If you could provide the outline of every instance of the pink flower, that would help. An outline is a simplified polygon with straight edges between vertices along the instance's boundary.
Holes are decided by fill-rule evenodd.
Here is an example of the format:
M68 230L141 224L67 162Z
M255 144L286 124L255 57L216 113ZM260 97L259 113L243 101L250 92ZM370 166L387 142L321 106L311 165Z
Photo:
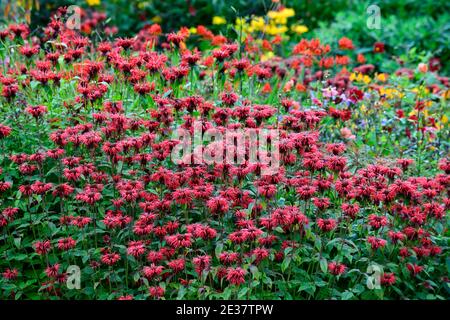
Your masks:
M330 262L328 265L328 269L331 274L336 275L340 275L344 273L347 267L343 264L342 264L335 262Z
M341 136L345 139L353 140L356 139L356 136L352 134L351 130L350 129L345 127L340 130Z
M245 283L245 276L247 272L243 269L239 267L235 268L231 268L231 267L227 269L227 273L226 278L231 284L238 285Z
M35 118L40 118L43 114L47 113L47 107L42 105L37 105L39 106L29 106L24 110Z

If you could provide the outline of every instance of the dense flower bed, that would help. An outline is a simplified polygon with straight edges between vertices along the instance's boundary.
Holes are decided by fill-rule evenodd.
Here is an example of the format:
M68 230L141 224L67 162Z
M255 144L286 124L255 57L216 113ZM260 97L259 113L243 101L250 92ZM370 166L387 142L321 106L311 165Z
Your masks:
M259 39L246 32L238 32L235 40L214 34L203 26L165 35L156 23L141 30L136 37L100 39L95 32L88 38L66 27L63 17L66 10L60 9L38 40L25 24L11 24L1 29L0 198L1 297L11 299L89 298L94 299L225 299L229 298L292 299L397 299L401 298L448 299L448 223L450 168L448 153L448 79L438 75L439 65L432 60L411 69L401 60L396 74L381 73L368 59L388 59L383 43L375 43L373 53L359 54L350 39L343 38L329 44L304 39L292 45L279 35ZM205 153L244 154L244 162L173 162L173 150L183 142L173 136L180 128L192 133L196 122L205 130L222 133L237 129L270 130L279 136L278 149L259 150L259 158L277 156L269 162L249 162L248 152L253 146L248 142L238 149L234 143L215 141L210 149L205 143L184 158L192 159ZM105 19L104 15L98 14L88 18L92 28ZM80 272L80 289L73 287L74 265ZM279 160L279 166L268 175L263 172Z

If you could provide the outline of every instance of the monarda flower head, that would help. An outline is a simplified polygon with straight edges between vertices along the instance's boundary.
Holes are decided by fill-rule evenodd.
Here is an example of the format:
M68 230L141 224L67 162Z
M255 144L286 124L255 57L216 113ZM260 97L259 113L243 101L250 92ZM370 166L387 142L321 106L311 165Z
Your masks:
M166 237L166 241L171 247L176 248L186 248L191 246L192 244L192 236L189 232L185 234L179 234L168 236Z
M18 277L19 273L17 269L13 269L7 268L2 274L3 278L7 280L14 280Z
M381 277L380 282L383 286L390 286L394 284L395 284L396 280L394 273L383 273Z
M212 258L208 255L203 255L205 256L200 256L194 257L192 261L194 265L195 270L198 275L201 275L202 272L206 270L210 267L211 259Z
M347 267L343 264L339 263L333 261L328 264L328 271L333 275L339 275L343 274L346 270Z
M379 248L383 248L386 245L387 241L383 239L372 236L369 236L367 240L368 242L371 246L372 250L375 250Z
M236 252L223 252L219 255L219 259L222 264L227 265L229 265L238 262L239 256L240 255Z
M407 268L411 275L414 277L416 276L423 271L424 267L416 264L408 263L407 266Z
M181 258L180 259L176 259L168 262L167 264L168 266L174 273L178 273L184 270L185 268L185 260Z
M227 269L227 273L226 277L227 281L234 285L236 285L238 286L244 283L245 283L245 276L247 272L243 269L239 267L235 268L234 268L231 267Z
M143 241L132 241L128 244L127 253L130 255L136 258L140 257L141 256L145 253L145 245Z
M384 216L378 216L374 214L370 214L368 218L369 220L369 224L372 228L376 229L380 229L382 227L387 225L388 223L388 219Z
M47 107L42 105L33 106L29 105L25 110L28 114L32 115L33 117L37 119L41 117L46 113L47 113Z
M44 240L46 241L38 241L34 243L35 252L39 255L44 255L50 252L51 248L51 244L49 240Z
M1 124L0 125L0 139L3 139L9 136L12 130L11 128L5 125Z
M336 220L331 218L327 219L325 219L319 218L317 221L317 225L320 229L321 231L325 232L329 232L335 229L337 225L337 221Z
M63 251L67 251L74 248L76 246L76 242L72 237L68 237L66 238L65 238L58 240L57 246L59 250Z
M0 193L4 192L8 190L12 187L12 184L10 182L6 182L0 181Z
M151 280L159 276L163 272L164 268L163 266L158 266L153 264L150 266L146 266L142 269L142 273L146 279Z
M223 197L218 196L220 197L215 197L207 201L207 206L210 212L214 215L219 214L217 215L224 214L229 211L229 205L227 200Z
M101 258L101 262L106 265L111 266L115 265L120 259L120 255L117 253L104 253Z
M153 286L149 288L149 292L150 296L156 299L162 298L163 297L165 293L165 289L159 286Z

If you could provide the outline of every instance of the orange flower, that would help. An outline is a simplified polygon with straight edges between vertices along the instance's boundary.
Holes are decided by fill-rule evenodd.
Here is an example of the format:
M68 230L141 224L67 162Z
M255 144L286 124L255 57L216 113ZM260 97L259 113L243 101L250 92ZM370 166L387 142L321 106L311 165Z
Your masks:
M213 65L214 61L214 57L213 56L209 56L205 58L203 62L203 65L207 67L209 67Z
M221 35L216 35L218 36L214 36L214 38L212 40L212 45L221 45L227 42L227 38L226 37Z
M268 51L273 51L273 49L269 41L265 39L264 39L262 43L262 48Z
M320 66L321 66L327 69L332 68L334 64L334 60L333 57L329 57L325 58L322 58L320 62Z
M303 84L299 83L298 83L295 88L296 88L297 91L302 92L306 92L306 88Z
M277 35L273 38L275 39L272 39L271 43L274 44L280 44L282 41L282 37L279 35Z
M341 65L345 65L349 64L349 57L347 56L336 56L336 64Z
M346 37L342 37L338 42L339 46L340 49L345 50L353 50L354 48L353 41Z
M272 90L271 85L270 87L270 83L265 83L262 89L262 93L266 94L271 92Z
M367 61L366 60L363 54L358 54L357 57L357 62L361 64L363 64Z

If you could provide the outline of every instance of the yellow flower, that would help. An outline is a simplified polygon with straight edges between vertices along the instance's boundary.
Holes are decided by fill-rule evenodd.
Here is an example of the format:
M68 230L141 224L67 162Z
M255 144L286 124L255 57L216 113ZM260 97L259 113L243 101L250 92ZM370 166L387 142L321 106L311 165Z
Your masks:
M360 110L363 112L365 112L367 109L365 105L364 104L360 106Z
M393 93L393 89L389 88L381 88L380 91L380 96L384 96L389 99L393 99L394 97Z
M378 74L377 77L378 81L382 82L386 82L387 78L385 73L380 73L382 74Z
M267 15L274 23L283 25L287 24L287 19L294 16L295 15L295 11L293 9L287 8L282 9L284 10L278 11L269 11Z
M235 25L238 26L242 26L246 25L245 19L243 18L236 18Z
M261 61L263 62L269 60L274 57L274 53L270 51L271 52L264 53L266 54L261 55Z
M362 80L365 84L369 84L371 82L371 78L369 76L365 75L364 76Z
M404 94L403 94L399 91L397 89L389 88L380 88L380 96L382 96L384 95L387 99L402 98L404 97Z
M150 5L150 1L139 1L137 5L138 8L140 9L144 9Z
M285 8L280 11L269 11L267 15L268 15L268 17L272 19L283 18L289 18L295 16L295 12L294 9L290 8Z
M445 99L449 99L450 97L450 90L445 90L447 91L443 92L442 97Z
M302 34L308 32L308 27L307 27L303 25L292 25L291 28L292 31L298 34Z
M358 82L364 82L365 84L369 84L371 82L371 78L369 76L365 75L361 74L363 73L357 73L359 74L352 73L350 76L350 81L354 81L356 80Z
M276 19L271 19L271 23L272 22L276 24L280 24L283 25L287 24L287 18L285 17L280 16L278 17L274 18Z
M279 16L279 12L277 11L269 11L267 14L268 17L272 19L274 19L278 17Z
M212 20L212 24L215 25L222 25L227 23L226 19L224 17L218 16L214 16Z
M101 4L101 0L86 0L87 4L90 6L96 6Z
M420 96L428 94L430 92L429 89L423 86L421 86L419 87L414 88L410 91L412 92L420 95L422 95Z
M288 31L288 28L285 26L268 25L265 29L265 32L269 34L269 35L273 35L282 34Z
M250 28L255 31L261 31L264 29L265 25L264 19L261 17L255 17L251 20L250 24Z
M155 16L150 20L153 22L159 24L162 22L162 18L159 16Z
M193 27L189 28L190 35L191 34L196 34L197 33L197 29L198 28Z
M444 124L448 123L448 117L445 115L443 115L441 119L441 123Z
M291 17L295 16L295 12L294 9L290 8L284 8L281 12L283 15L284 16L288 18Z

